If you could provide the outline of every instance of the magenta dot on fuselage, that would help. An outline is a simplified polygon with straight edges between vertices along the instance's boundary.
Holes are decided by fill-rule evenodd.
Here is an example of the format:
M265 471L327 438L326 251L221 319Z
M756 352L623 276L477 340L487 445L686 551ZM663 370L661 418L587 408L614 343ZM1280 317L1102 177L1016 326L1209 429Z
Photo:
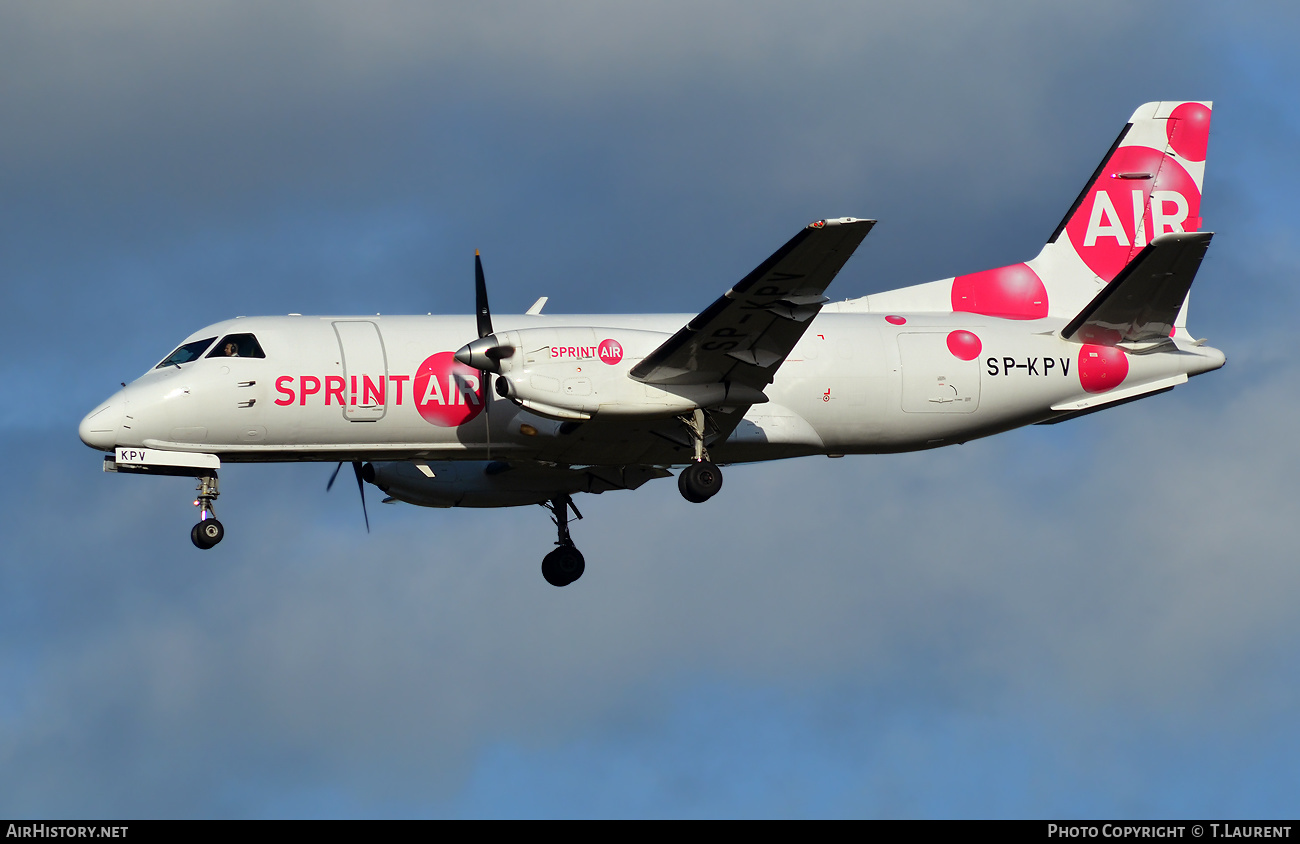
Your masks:
M1012 319L1038 319L1047 316L1049 303L1046 288L1035 272L1025 264L1021 263L961 276L954 279L951 292L951 304L954 312L965 312Z
M903 325L908 321L904 317L896 315L889 315L885 317L885 321L893 325Z
M1086 344L1080 349L1077 369L1082 388L1089 393L1099 393L1106 392L1120 385L1127 376L1129 365L1126 354L1117 347Z
M420 416L429 423L441 427L457 427L476 417L483 410L486 393L479 371L455 360L453 352L445 351L429 356L420 366L412 379L411 398Z
M947 337L947 345L949 350L953 355L962 360L972 360L978 356L982 349L982 344L979 338L972 332L965 330L956 330L949 333Z

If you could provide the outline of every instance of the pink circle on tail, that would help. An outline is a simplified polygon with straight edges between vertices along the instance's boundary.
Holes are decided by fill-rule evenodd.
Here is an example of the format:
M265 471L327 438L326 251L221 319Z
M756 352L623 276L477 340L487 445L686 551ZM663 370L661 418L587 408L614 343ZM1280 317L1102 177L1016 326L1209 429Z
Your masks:
M886 315L885 321L893 325L900 326L906 324L907 320L904 317L896 315Z
M1067 224L1066 233L1077 254L1098 277L1108 282L1156 235L1173 231L1197 231L1200 226L1199 208L1201 196L1194 180L1176 160L1160 151L1146 147L1131 146L1118 149L1108 161ZM1143 220L1143 237L1137 237L1136 219Z
M1048 315L1048 295L1042 281L1032 269L1023 263L956 277L951 288L951 308L956 312L966 312L1013 319L1038 319Z
M1182 157L1190 161L1204 161L1206 156L1211 115L1211 110L1202 104L1195 102L1186 102L1175 108L1166 123L1166 131L1170 146Z
M1120 348L1087 344L1080 349L1078 360L1078 372L1081 386L1087 393L1100 393L1108 391L1120 385L1127 375L1129 367L1127 356Z
M454 353L448 351L431 355L422 362L413 379L411 396L421 417L431 424L441 427L457 427L475 418L483 410L485 393L480 371L454 360Z
M949 333L947 337L947 345L950 352L959 359L969 361L975 359L980 353L982 349L982 344L979 338L972 332L965 330L957 330Z

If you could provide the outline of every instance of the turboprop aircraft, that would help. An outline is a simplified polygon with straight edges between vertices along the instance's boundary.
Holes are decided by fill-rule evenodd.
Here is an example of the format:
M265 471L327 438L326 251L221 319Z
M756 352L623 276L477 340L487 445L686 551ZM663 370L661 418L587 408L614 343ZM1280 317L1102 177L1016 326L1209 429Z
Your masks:
M105 471L197 477L199 521L191 530L192 543L205 550L220 542L225 531L213 512L221 463L323 461L351 463L365 509L365 483L376 486L392 500L433 507L503 507L539 504L551 510L558 545L541 563L545 580L560 587L579 579L586 566L568 531L575 494L635 488L677 470L678 487L688 502L705 502L720 491L723 475L717 465L803 456L903 452L960 443L1030 424L1055 423L1170 389L1225 363L1224 354L1192 337L1186 326L1188 291L1213 235L1198 230L1211 103L1154 101L1138 108L1038 256L1029 261L830 304L824 292L875 222L849 217L821 219L806 227L698 315L543 315L544 298L522 315L491 315L481 260L476 254L476 316L286 316L231 319L195 331L162 361L93 410L79 425L83 442L106 452Z

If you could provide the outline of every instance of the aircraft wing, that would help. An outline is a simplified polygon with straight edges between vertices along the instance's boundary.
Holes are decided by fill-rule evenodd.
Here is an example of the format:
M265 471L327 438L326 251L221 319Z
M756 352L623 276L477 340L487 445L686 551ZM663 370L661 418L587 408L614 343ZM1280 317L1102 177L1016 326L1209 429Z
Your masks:
M1062 331L1064 339L1101 345L1167 343L1178 315L1213 235L1207 232L1169 233L1157 237L1138 254Z
M774 380L775 374L825 302L824 291L877 221L849 218L821 220L807 226L747 276L629 371L633 379L657 385L703 384L722 382L761 390Z

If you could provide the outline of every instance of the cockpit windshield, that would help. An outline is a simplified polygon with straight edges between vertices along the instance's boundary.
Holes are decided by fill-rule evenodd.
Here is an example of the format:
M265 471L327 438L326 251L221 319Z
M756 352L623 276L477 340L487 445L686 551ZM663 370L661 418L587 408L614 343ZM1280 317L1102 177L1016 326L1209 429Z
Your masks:
M215 336L184 344L175 350L154 368L161 368L188 363L199 358L215 339Z
M265 358L265 354L254 335L249 333L226 335L206 357L232 357Z

